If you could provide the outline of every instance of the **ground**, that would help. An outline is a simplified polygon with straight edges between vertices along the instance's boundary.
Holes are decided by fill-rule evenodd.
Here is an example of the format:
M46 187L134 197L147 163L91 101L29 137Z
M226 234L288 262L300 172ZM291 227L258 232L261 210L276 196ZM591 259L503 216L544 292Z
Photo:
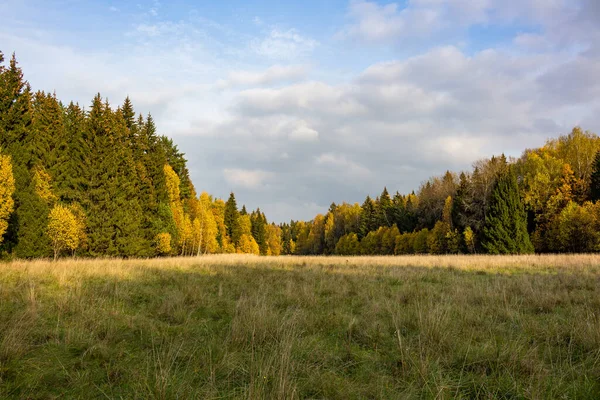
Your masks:
M140 398L176 399L199 398L316 398L339 399L366 398L600 398L600 255L499 257L478 256L350 257L278 257L220 256L142 260L80 260L15 262L0 264L0 398L37 399L68 398Z

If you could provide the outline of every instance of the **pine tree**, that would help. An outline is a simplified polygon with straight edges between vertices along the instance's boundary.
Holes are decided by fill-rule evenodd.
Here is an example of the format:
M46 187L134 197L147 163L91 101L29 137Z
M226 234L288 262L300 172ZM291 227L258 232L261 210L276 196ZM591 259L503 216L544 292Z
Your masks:
M13 54L8 68L3 68L0 75L0 145L12 158L13 174L15 181L15 191L14 196L15 210L10 219L3 246L6 251L13 252L18 257L23 258L44 257L50 255L50 244L45 231L47 223L48 207L36 193L32 173L32 169L37 161L35 147L35 135L32 127L33 111L31 90L29 85L23 78L23 74Z
M121 108L121 112L126 125L129 130L133 133L135 133L135 113L132 102L130 100L129 96L127 96Z
M239 213L234 193L231 191L229 198L225 204L224 217L224 223L226 227L227 236L236 247L238 245L241 235L241 231L239 219Z
M259 247L261 255L266 255L268 251L267 232L267 222L265 217L263 213L258 209L251 214L251 232L253 237L257 243ZM241 210L244 211L244 208Z
M529 237L527 230L527 222L525 210L521 201L516 178L513 168L509 168L501 173L495 184L490 200L489 209L487 213L483 230L482 246L489 254L523 254L532 253L534 249Z
M372 231L377 229L377 214L375 206L375 202L372 200L370 196L367 196L361 207L362 210L360 218L359 229L358 236L360 240L368 235L368 233Z
M388 227L392 225L392 201L388 192L387 187L384 187L383 191L380 196L376 202L377 224L377 227L383 226Z
M90 241L89 248L91 255L132 256L145 256L151 254L152 238L144 237L141 227L143 216L137 189L139 184L133 160L133 153L129 143L127 128L120 112L113 112L98 94L94 99L86 121L85 138L90 147L89 169L85 171L87 176L88 186L83 203L88 215L89 237Z
M592 172L590 182L590 197L593 202L600 200L600 151L598 151L594 159Z

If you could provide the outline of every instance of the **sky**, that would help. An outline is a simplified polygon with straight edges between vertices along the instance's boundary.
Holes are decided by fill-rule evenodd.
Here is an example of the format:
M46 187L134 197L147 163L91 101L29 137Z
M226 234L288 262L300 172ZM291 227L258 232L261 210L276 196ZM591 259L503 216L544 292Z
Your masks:
M63 102L74 101L87 108L98 91L116 108L129 95L138 113L153 114L159 133L172 137L185 154L195 188L225 199L234 190L238 204L263 210L271 221L308 220L326 211L332 202L362 202L367 194L377 196L385 186L392 192L409 193L430 177L450 171L470 170L474 161L502 153L518 157L525 148L539 147L549 138L570 132L575 125L600 134L600 0L400 0L395 2L351 0L309 0L284 2L275 0L165 1L0 0L0 50L7 54L14 52L34 90L54 91Z

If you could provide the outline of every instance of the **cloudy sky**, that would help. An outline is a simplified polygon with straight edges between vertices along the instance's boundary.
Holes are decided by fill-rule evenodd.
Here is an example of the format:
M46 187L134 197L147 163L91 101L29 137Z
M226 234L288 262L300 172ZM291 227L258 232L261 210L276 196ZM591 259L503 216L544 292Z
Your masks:
M367 194L377 195L385 184L392 191L409 192L430 176L466 169L477 159L501 153L519 155L524 148L542 145L546 139L569 131L575 125L600 133L600 0L411 0L385 1L311 0L284 2L275 0L165 1L0 0L0 51L15 52L33 88L56 92L60 99L88 105L99 90L115 107L129 94L138 112L154 114L160 132L173 138L187 156L195 188L225 198L233 190L239 202L253 208L260 206L271 220L310 219L318 212L324 212L332 201L361 202Z

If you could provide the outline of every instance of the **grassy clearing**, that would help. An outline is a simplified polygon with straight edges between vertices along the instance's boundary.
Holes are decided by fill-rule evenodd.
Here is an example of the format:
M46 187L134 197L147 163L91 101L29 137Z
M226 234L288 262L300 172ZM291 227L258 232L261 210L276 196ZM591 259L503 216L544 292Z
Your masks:
M541 398L598 398L600 394L600 256L573 256L473 257L445 256L338 258L219 256L189 259L61 261L14 262L0 265L0 398L139 398L178 399L187 398Z

